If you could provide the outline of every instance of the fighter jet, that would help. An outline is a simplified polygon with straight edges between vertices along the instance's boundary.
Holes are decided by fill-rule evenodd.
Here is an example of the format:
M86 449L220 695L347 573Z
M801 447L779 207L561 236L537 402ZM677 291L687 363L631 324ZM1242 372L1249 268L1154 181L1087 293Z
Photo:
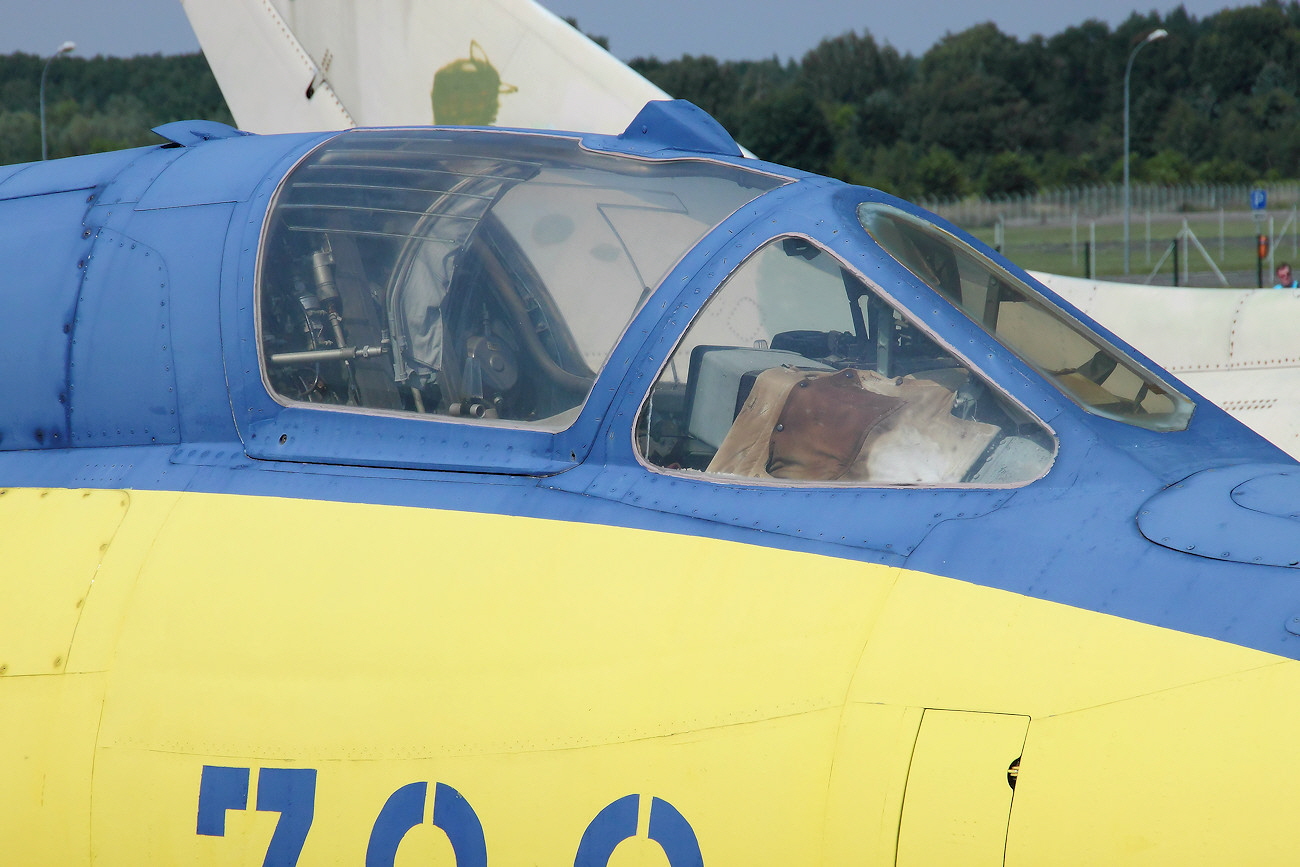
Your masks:
M550 865L1277 863L1289 857L1294 721L1300 708L1298 465L965 232L895 197L747 157L710 117L685 102L650 102L620 135L423 126L259 136L202 120L164 125L158 147L0 168L0 250L8 302L0 329L9 374L0 380L0 582L0 852L13 864L546 864Z
M359 125L446 123L592 130L613 133L622 130L645 102L669 97L533 0L485 0L467 5L435 0L251 0L181 0L240 128L263 133L337 129ZM1300 457L1300 403L1296 396L1300 361L1290 347L1300 323L1300 293L1146 288L1131 284L1108 284L1049 274L1035 274L1040 280L1294 457Z

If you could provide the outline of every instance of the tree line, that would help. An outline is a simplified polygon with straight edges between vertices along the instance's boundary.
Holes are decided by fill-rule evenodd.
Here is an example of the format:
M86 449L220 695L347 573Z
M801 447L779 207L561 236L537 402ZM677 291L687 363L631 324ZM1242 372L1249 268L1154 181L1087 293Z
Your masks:
M203 55L197 53L173 56L145 55L129 58L96 57L91 59L67 56L58 58L50 64L46 78L45 104L48 152L51 158L98 152L161 142L149 129L170 121L200 118L233 123L232 117ZM0 55L0 165L40 159L39 90L45 58L23 53Z
M1130 54L1154 29L1165 29L1168 37L1142 47L1131 76L1132 177L1139 183L1242 183L1300 177L1300 2L1266 1L1197 19L1180 6L1167 14L1133 15L1115 28L1093 19L1051 36L1018 40L988 22L944 37L918 59L857 30L824 40L798 60L721 61L708 56L634 59L630 66L674 96L691 100L712 114L743 144L762 157L911 197L994 196L1117 181L1122 173L1124 69ZM124 58L59 58L50 66L46 97L50 156L63 156L157 142L148 129L169 121L196 117L231 122L230 113L202 54ZM0 56L0 164L40 158L38 89L45 58L19 53Z
M988 22L945 37L918 58L897 51L866 33L850 32L825 40L796 61L720 62L710 57L633 60L632 67L674 96L689 99L714 115L742 144L763 157L907 196L955 197L971 193L994 196L1117 181L1122 176L1124 71L1132 50L1157 28L1170 35L1142 47L1131 73L1131 170L1134 181L1163 184L1238 183L1300 177L1300 3L1268 0L1260 5L1226 10L1199 20L1180 7L1167 14L1133 15L1115 28L1093 19L1051 36L1018 40Z

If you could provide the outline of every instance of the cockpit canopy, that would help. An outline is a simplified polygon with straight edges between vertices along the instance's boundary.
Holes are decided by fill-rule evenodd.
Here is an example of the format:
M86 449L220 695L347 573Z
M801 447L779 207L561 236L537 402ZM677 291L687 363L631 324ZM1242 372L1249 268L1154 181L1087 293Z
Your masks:
M272 396L283 405L338 410L327 417L292 409L249 439L280 444L267 454L346 458L312 444L341 434L313 432L367 414L392 427L425 417L476 425L446 427L433 436L444 445L459 435L528 453L534 471L553 472L579 460L590 441L591 425L574 425L598 375L634 316L679 261L730 215L792 178L707 156L660 159L594 150L565 135L438 128L354 131L330 137L287 175L270 203L259 256L258 341L262 374ZM1047 473L1057 455L1057 435L963 349L981 327L1088 412L1155 431L1185 428L1194 406L1174 387L971 245L922 216L862 190L853 216L830 226L807 218L833 196L812 183L797 207L745 231L721 264L690 275L698 305L688 317L680 301L659 323L658 371L627 434L639 459L655 472L725 483L972 486L1023 486ZM921 282L973 319L939 328L905 302L908 291L938 301ZM461 466L411 427L392 438L421 440L419 460L434 466ZM555 433L574 442L553 449Z
M259 279L259 334L268 385L282 401L520 423L556 431L569 425L628 321L681 256L729 214L788 179L701 159L645 160L591 152L567 137L438 129L353 131L331 139L307 156L285 180L273 201L265 232Z
M961 240L928 221L889 204L872 202L859 205L858 216L863 228L892 257L936 291L966 312L973 320L1085 410L1110 419L1160 431L1185 429L1195 406L1173 386L1067 314L1029 286Z

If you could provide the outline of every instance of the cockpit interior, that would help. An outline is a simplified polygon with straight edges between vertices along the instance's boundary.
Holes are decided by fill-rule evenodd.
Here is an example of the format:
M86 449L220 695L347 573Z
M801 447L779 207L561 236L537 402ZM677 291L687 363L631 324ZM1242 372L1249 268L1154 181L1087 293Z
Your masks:
M574 139L528 135L469 140L455 130L356 132L331 140L304 160L283 184L272 207L260 271L260 335L267 378L274 393L289 401L565 428L586 398L595 376L632 316L679 257L728 214L787 179L701 160L638 161L583 150Z

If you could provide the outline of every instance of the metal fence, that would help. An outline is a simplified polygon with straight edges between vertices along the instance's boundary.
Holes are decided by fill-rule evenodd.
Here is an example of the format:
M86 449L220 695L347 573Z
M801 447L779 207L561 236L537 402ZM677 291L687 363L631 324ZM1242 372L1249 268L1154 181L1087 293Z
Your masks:
M1072 219L1103 220L1108 217L1123 218L1123 185L1109 184L1042 191L1038 193L991 198L977 197L944 200L922 199L920 205L963 227L972 228L989 227L1000 221L1004 223L1047 223ZM1131 186L1131 208L1134 215L1141 213L1168 214L1218 210L1243 211L1250 209L1249 195L1252 189L1266 189L1270 210L1291 209L1300 203L1300 182L1289 181L1261 185L1221 184L1170 186L1135 184Z

